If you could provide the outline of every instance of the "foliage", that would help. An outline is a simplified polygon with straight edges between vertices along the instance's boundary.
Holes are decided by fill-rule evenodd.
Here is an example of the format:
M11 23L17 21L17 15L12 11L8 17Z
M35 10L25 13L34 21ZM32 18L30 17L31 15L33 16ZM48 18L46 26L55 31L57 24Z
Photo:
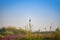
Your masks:
M31 32L31 38L30 36L30 32L26 30L20 29L22 28L18 29L14 27L10 27L12 26L5 28L6 27L1 28L0 31L0 38L2 38L6 35L20 35L18 34L24 35L25 34L29 36L27 37L20 38L20 37L16 39L11 39L14 40L56 40L54 39L59 40L60 40L60 29L58 27L55 32L56 36L56 38L52 38L51 36L51 38L47 37L42 37L38 35L41 33L40 30L36 31L37 36L35 37L34 35L32 38L32 34L35 34ZM28 32L28 33L27 34L27 32Z
M1 35L0 34L0 38L3 38L5 36Z
M18 29L14 27L9 26L9 27L6 28L4 27L0 29L0 35L14 35L21 34L25 34L26 32L22 29Z
M60 40L60 29L58 27L56 30L56 40Z

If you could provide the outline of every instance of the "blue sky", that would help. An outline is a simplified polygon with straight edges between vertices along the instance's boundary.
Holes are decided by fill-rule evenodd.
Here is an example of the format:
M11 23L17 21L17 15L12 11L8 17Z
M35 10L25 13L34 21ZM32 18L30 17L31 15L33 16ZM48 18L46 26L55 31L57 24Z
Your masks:
M29 21L30 18L32 21L32 25L33 25L32 29L34 30L38 30L39 27L41 30L42 31L44 31L44 29L46 26L48 31L51 24L52 22L52 30L55 30L59 25L60 27L60 1L58 0L0 0L0 24L1 28L3 26L8 26L12 25L10 26L22 27L23 28L28 25Z

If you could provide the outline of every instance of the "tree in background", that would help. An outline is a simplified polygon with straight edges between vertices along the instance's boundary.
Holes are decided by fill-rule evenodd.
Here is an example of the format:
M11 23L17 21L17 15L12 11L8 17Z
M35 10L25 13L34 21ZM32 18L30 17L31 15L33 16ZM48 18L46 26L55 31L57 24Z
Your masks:
M44 28L45 30L46 32L46 27Z
M52 25L51 23L50 30L51 32Z
M3 33L7 30L5 29L7 28L3 27L1 28L0 29L0 35L5 35L5 33Z

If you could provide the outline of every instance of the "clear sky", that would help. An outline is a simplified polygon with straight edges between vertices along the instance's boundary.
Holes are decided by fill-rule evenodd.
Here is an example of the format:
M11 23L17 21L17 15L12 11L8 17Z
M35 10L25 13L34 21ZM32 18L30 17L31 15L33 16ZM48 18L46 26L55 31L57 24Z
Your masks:
M30 18L32 22L31 22L33 26L32 28L34 31L39 29L37 28L40 28L42 32L43 31L44 31L45 26L47 29L45 30L51 30L49 28L52 23L52 30L55 30L59 25L60 27L60 1L58 0L0 0L0 27L5 26L11 26L9 25L13 26L25 28L25 26L27 26L29 22L29 20Z

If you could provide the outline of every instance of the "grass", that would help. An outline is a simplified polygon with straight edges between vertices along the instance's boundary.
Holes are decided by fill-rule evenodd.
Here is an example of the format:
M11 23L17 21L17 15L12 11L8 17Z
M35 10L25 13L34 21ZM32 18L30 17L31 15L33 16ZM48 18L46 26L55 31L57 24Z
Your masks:
M27 38L22 38L19 40L55 40L55 38L51 38L45 37L29 37Z

